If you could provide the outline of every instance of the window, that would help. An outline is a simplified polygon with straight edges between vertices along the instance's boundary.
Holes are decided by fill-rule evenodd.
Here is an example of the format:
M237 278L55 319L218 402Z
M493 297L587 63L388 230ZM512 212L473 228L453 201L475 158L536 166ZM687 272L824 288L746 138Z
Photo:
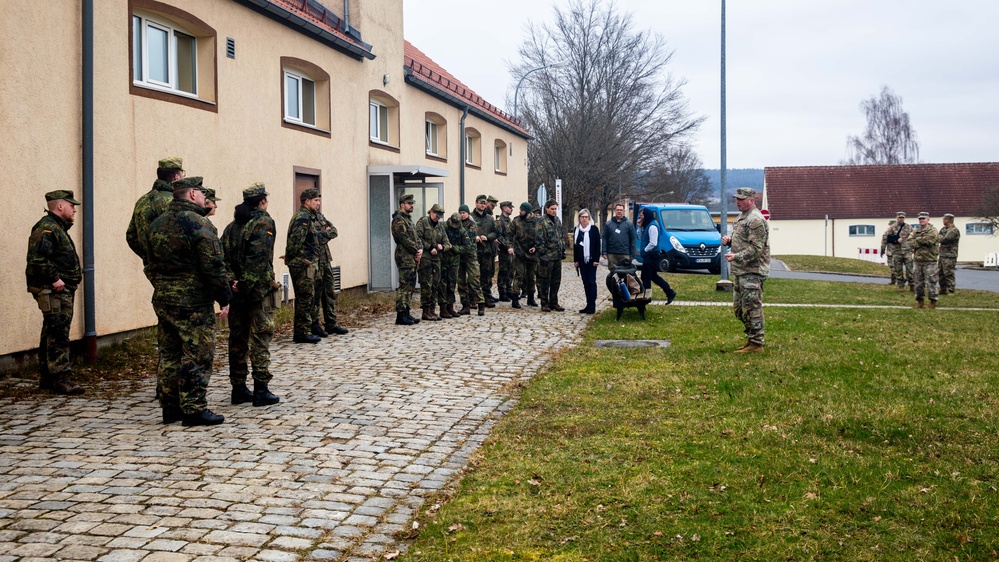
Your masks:
M966 226L966 235L993 235L993 228L992 224L988 223L968 223Z
M330 75L319 66L308 61L292 57L280 57L282 94L281 99L282 106L281 111L283 127L311 133L330 138Z
M470 128L466 128L465 135L465 164L477 167L481 166L481 135L477 130Z
M447 153L447 134L446 121L441 115L428 111L425 115L425 135L426 153L427 157L437 160L446 161Z
M497 139L494 145L494 171L499 174L505 174L507 170L507 153L506 149L507 145L504 141Z
M399 112L399 103L391 96L381 90L371 90L369 94L369 130L370 146L397 151L400 137Z
M163 20L137 14L132 16L132 42L133 82L139 85L164 90L182 95L198 97L198 47L196 38L180 28Z
M285 71L285 87L284 91L285 103L285 119L294 122L316 126L316 86L315 81L302 74L289 71Z
M849 228L849 236L875 236L875 225L850 225Z
M377 101L370 101L370 134L371 140L387 144L389 143L388 122L388 108Z
M437 157L439 149L439 143L438 124L432 121L428 120L426 122L426 153Z

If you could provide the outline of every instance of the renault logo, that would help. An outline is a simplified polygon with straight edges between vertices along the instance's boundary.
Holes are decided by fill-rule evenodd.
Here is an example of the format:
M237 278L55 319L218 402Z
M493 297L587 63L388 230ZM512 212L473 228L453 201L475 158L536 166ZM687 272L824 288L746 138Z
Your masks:
M706 251L706 245L703 243L701 243L700 246L700 250L704 251L705 249Z

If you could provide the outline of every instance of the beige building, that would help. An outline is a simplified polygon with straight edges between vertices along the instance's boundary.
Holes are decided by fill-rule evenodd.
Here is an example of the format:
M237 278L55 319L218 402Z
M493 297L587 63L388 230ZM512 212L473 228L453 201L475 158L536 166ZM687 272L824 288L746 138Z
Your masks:
M188 176L202 176L222 199L215 223L221 231L228 222L245 186L261 180L271 193L269 210L279 227L277 255L283 254L288 223L304 188L318 185L323 195L323 211L340 231L331 246L345 288L392 289L396 282L389 225L399 195L409 191L417 196L416 218L437 202L450 213L482 192L519 202L527 199L527 132L509 116L480 97L402 38L403 10L399 0L350 0L325 6L313 0L61 0L57 2L14 2L0 22L0 127L7 138L0 146L0 182L7 196L0 217L11 234L0 252L3 259L0 358L36 347L42 318L24 285L24 261L29 228L44 212L44 192L62 188L74 190L83 203L71 234L91 275L78 292L72 339L96 339L153 325L152 290L124 237L134 202L153 185L157 160L167 156L182 156ZM279 258L274 265L279 279L288 271ZM85 291L91 291L92 306L85 312ZM86 61L92 48L92 80ZM92 109L85 93L92 88ZM93 35L86 30L92 14Z

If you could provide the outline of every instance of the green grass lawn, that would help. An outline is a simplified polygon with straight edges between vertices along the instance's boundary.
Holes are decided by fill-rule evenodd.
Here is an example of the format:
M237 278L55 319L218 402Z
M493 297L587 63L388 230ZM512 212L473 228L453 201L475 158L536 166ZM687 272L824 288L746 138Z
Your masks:
M849 258L840 258L805 255L784 255L775 257L785 263L790 270L797 271L846 273L850 274L871 275L890 278L891 272L890 268L879 263Z
M652 307L645 323L632 312L616 323L613 310L597 316L578 347L564 352L521 390L517 406L503 418L475 457L457 488L423 508L419 532L403 561L494 560L582 561L587 560L987 560L999 558L999 352L999 302L993 294L962 291L962 295L942 297L941 306L990 307L997 311L767 307L767 351L747 356L730 353L745 342L741 327L727 306ZM764 301L912 305L913 298L885 286L768 279ZM670 275L683 300L729 300L731 294L714 292L714 276ZM597 349L592 344L599 339L669 339L668 349Z

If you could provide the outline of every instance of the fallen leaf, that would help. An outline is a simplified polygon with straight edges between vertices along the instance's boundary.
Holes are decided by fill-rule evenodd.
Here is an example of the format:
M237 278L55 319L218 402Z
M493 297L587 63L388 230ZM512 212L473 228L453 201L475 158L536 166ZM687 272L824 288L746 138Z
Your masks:
M818 497L819 496L815 493L813 492L809 492L804 495L805 500L806 499L817 499Z
M395 550L395 551L388 553L385 554L384 557L385 560L394 560L398 558L401 554L400 550Z
M448 527L448 530L452 532L458 531L464 529L463 525L459 523L456 523Z

